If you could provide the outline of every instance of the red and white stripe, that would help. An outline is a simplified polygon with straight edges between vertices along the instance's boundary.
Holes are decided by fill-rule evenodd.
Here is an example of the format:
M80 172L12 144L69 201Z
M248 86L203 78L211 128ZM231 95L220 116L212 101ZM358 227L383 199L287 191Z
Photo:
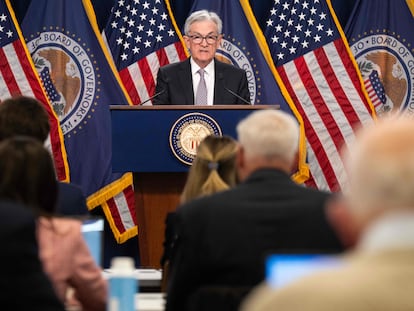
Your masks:
M63 141L63 137L61 134L60 124L44 92L40 81L31 64L29 59L30 55L28 56L21 40L16 40L0 49L0 101L16 95L22 95L36 98L42 103L48 114L51 129L48 140L50 146L46 143L54 159L56 173L59 180L68 180L67 166L65 166L66 160Z
M18 39L0 49L0 94L2 100L11 96L24 94L26 96L46 98L45 97L37 80L36 75L33 71L22 44Z
M355 130L362 124L367 124L372 122L371 110L362 90L359 78L346 49L345 45L341 38L320 48L314 50L283 65L278 68L280 75L298 110L304 121L305 132L308 145L307 152L310 171L313 178L310 182L314 184L318 189L337 191L344 188L347 179L345 175L344 166L341 156L341 150L352 142Z
M370 97L372 103L375 108L377 109L382 103L375 90L373 86L372 85L370 78L369 77L364 80L364 84L369 97Z
M110 222L110 225L115 237L117 238L117 242L120 243L124 242L132 236L137 235L137 229L135 205L134 192L133 185L131 184L121 192L111 198L106 202L108 210L111 216L113 223Z

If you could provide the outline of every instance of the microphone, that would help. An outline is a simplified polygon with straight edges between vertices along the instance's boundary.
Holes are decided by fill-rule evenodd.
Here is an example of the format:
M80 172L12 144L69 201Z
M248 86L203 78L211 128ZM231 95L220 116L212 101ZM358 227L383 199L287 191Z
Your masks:
M223 86L225 90L243 102L244 104L251 105L251 103L244 98L239 95L225 86L224 79L222 73L219 73L218 78L219 76L219 80L223 81Z
M243 101L244 104L251 105L251 103L233 91L229 89L225 86L224 85L224 89L234 96L242 101Z
M152 96L142 102L136 105L139 106L140 106L152 100L165 92L165 89L162 90L156 93Z

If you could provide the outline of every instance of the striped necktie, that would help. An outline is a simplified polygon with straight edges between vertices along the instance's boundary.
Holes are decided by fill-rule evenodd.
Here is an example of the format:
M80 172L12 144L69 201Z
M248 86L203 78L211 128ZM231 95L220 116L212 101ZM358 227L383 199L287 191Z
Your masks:
M204 77L204 73L205 73L204 69L200 69L197 71L200 75L200 80L197 89L196 94L195 105L207 105L207 90L206 83Z

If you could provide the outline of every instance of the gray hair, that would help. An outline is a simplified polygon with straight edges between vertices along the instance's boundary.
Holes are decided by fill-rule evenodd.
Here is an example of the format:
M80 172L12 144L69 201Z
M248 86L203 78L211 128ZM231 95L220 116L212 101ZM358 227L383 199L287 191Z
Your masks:
M186 19L184 27L184 31L185 35L189 35L190 27L193 23L206 20L214 22L217 26L218 35L219 34L221 34L222 30L222 22L219 16L214 12L210 12L206 10L201 10L193 12L187 19Z
M266 110L257 111L252 113L238 124L236 129L237 131L239 143L243 146L246 158L260 157L269 159L278 158L291 163L295 158L299 145L299 125L296 119L287 113L280 110Z
M374 124L359 131L355 141L345 154L346 164L349 175L349 188L345 192L351 200L350 207L354 209L356 213L364 213L374 210L414 208L414 193L413 189L414 181L414 120L406 116L392 116L382 118Z

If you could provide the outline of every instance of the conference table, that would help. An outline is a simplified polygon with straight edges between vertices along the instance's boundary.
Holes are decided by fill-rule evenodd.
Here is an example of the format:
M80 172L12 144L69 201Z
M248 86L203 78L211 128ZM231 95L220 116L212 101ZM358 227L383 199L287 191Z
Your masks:
M165 309L165 293L137 293L135 297L135 307L137 311L164 311Z
M160 292L161 289L162 271L161 269L142 268L140 269L135 269L134 274L137 280L138 286L138 292L142 293L143 292ZM104 269L103 274L106 279L110 279L109 278L111 274L111 269Z
M135 296L135 311L165 311L165 293L157 292L159 293L137 293ZM65 311L82 311L82 308L79 306L66 306Z
M135 274L138 284L138 291L135 296L135 309L141 311L165 311L165 293L160 292L161 288L162 270L158 269L147 269L136 269L134 274ZM66 306L66 311L82 311L82 309L78 306ZM102 271L104 276L107 279L111 276L111 269L106 269Z
M165 308L165 293L160 292L161 283L162 275L162 270L158 269L136 269L135 273L138 283L139 292L135 296L135 309L141 311L163 311ZM109 276L110 274L110 268L104 271Z

